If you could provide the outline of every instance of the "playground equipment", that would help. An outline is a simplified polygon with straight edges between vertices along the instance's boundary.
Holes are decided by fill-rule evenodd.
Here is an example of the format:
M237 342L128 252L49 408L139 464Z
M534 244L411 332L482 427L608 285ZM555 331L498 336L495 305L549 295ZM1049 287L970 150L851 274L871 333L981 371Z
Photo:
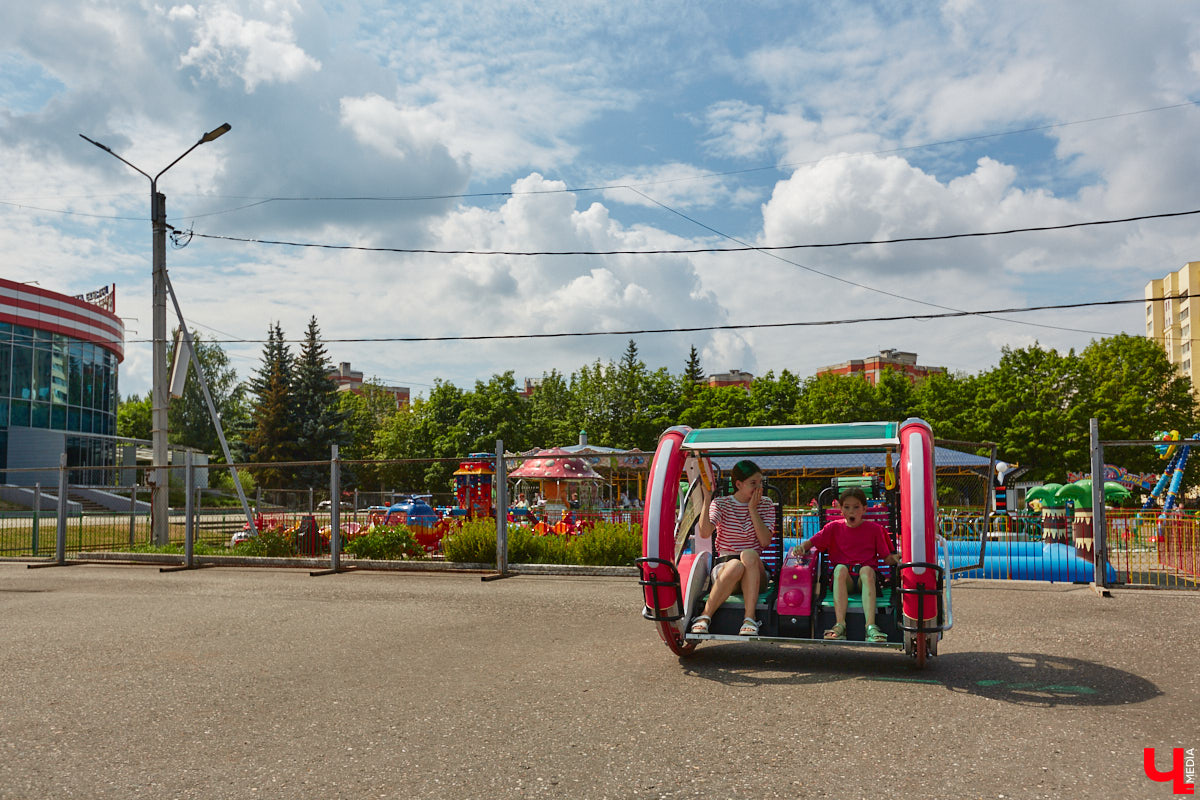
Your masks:
M1148 511L1157 503L1162 502L1160 519L1175 507L1190 453L1191 441L1200 440L1200 433L1195 434L1188 439L1181 440L1177 431L1158 432L1153 438L1165 442L1155 447L1163 459L1167 460L1168 464L1162 475L1142 507L1142 511Z
M472 453L462 462L454 473L456 500L459 508L465 510L469 518L475 518L492 516L494 512L493 497L493 480L495 472L491 455L487 453Z
M517 481L537 481L548 514L570 506L571 494L578 494L580 487L586 484L599 484L603 479L584 458L578 456L563 448L551 448L538 451L519 466L508 473L508 477Z
M911 418L903 423L888 422L711 429L670 428L660 437L648 480L644 522L643 557L636 560L643 589L643 617L653 622L660 637L672 652L685 657L702 641L750 641L902 649L922 668L953 621L945 544L937 532L932 430L925 422ZM880 480L871 481L868 517L885 526L902 560L899 566L874 565L886 582L878 594L877 623L887 636L887 642L864 643L862 609L851 599L848 640L824 640L821 632L833 623L831 569L823 554L797 560L785 546L780 495L769 479L771 457L800 453L884 454L896 458L900 470L893 489ZM687 626L701 610L711 585L712 539L699 537L697 524L702 507L700 481L704 479L700 464L729 465L742 458L751 458L766 471L764 493L776 501L775 537L763 553L769 581L754 606L761 626L756 636L735 635L743 616L743 600L736 594L713 615L708 634L690 633ZM690 477L681 511L676 503L682 475ZM841 514L823 503L819 507L822 523ZM717 495L733 490L718 474L715 482ZM833 496L842 486L836 484L822 497Z

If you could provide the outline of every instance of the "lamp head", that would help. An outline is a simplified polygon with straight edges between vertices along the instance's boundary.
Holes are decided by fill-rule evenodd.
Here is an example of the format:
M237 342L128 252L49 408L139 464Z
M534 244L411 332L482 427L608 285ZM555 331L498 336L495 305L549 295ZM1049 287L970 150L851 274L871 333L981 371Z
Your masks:
M224 123L219 127L203 135L198 143L208 143L218 138L231 130L231 125L228 123Z

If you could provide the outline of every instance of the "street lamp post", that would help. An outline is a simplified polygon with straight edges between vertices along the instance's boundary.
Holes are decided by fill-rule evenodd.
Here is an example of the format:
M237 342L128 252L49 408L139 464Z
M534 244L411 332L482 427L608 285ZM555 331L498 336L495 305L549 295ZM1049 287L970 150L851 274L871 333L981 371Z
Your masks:
M166 468L168 460L168 372L166 363L167 333L166 311L167 305L166 258L166 197L157 191L157 180L168 170L201 144L213 141L232 128L226 123L206 134L153 177L114 152L109 147L80 134L82 138L108 153L150 180L152 236L152 335L153 339L152 366L152 473L148 481L151 488L151 530L153 542L160 545L168 544L168 477Z

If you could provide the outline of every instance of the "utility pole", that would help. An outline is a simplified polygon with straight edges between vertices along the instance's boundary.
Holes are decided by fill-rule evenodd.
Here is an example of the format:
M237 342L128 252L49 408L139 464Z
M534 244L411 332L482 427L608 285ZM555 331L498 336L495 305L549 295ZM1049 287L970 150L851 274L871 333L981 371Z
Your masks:
M166 312L167 306L166 251L166 197L157 191L157 180L168 170L201 144L213 141L231 129L230 124L226 123L205 134L192 146L153 177L114 152L107 146L80 134L81 138L105 151L148 179L150 183L152 238L152 421L152 471L148 480L151 490L151 538L157 544L168 544L168 406L167 331Z

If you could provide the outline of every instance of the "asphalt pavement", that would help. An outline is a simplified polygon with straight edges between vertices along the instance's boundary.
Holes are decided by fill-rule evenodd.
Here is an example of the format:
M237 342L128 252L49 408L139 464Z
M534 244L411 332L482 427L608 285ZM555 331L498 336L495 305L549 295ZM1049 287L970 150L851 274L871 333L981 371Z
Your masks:
M737 643L705 643L687 660L672 656L640 614L640 591L632 578L521 576L483 583L478 575L362 572L312 578L303 570L227 568L161 574L155 566L85 565L33 570L0 562L0 798L836 798L1168 798L1172 788L1143 774L1143 748L1156 747L1160 769L1168 768L1171 747L1200 748L1200 592L1128 590L1104 599L1085 586L964 580L954 591L955 626L923 672L898 651Z

